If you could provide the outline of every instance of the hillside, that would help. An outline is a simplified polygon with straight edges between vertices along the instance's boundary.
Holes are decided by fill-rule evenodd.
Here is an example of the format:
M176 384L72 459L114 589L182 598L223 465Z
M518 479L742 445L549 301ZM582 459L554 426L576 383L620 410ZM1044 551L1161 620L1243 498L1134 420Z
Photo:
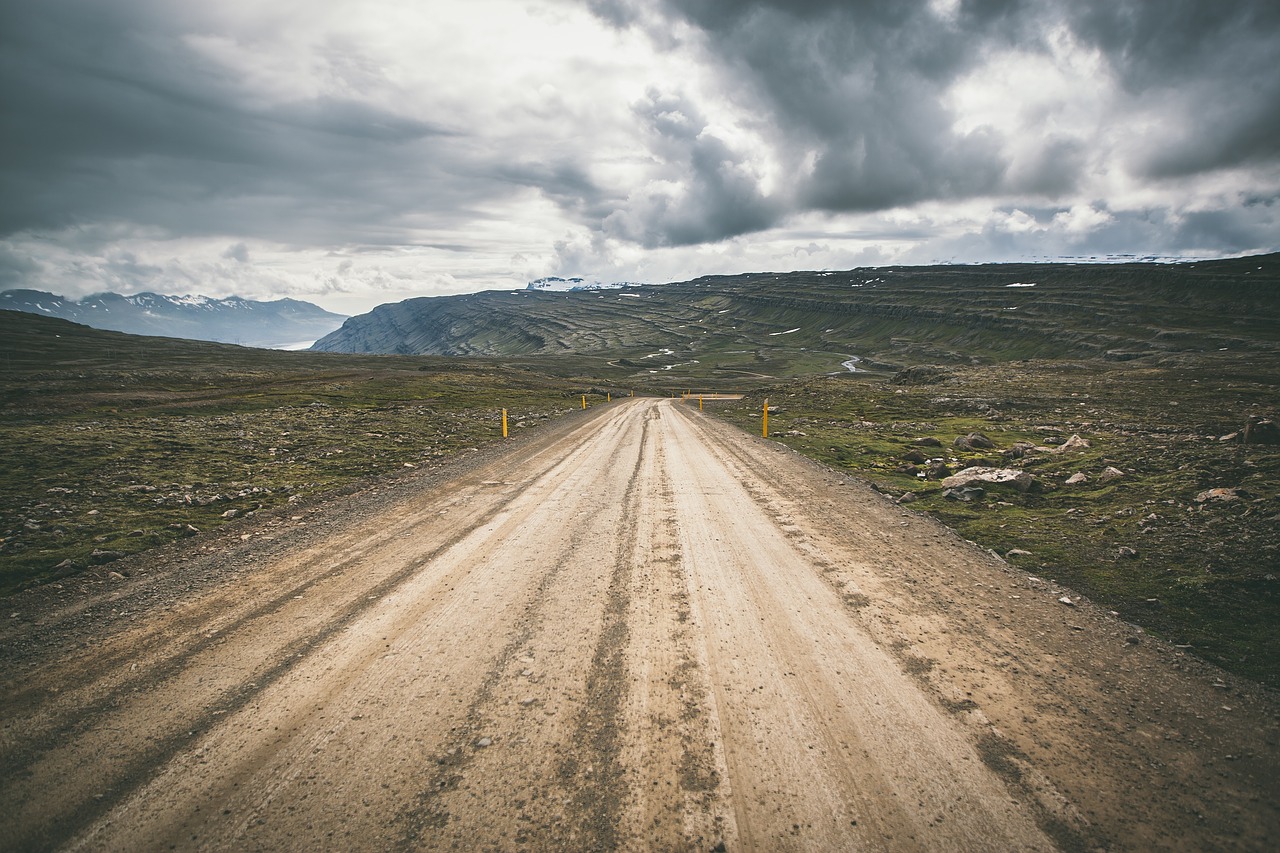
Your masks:
M104 582L122 557L223 525L236 518L279 510L370 478L435 467L456 455L500 440L500 410L508 409L516 435L557 415L578 411L579 388L542 377L472 361L432 358L377 358L277 351L98 330L53 318L0 309L0 596L45 579L83 577L90 586Z
M18 289L0 292L0 308L68 320L95 328L139 335L177 337L193 340L224 342L257 347L280 348L312 341L336 329L345 317L325 311L312 303L291 299L257 301L234 297L217 299L201 296L170 296L152 293L143 293L126 296L114 293L95 294L77 301L42 291Z
M635 286L600 292L495 291L464 296L409 299L348 319L340 329L318 341L313 349L332 352L498 356L595 355L636 379L663 375L730 379L844 372L843 363L857 356L859 369L894 370L906 365L983 363L1032 358L1094 358L1175 363L1180 356L1208 351L1274 349L1280 342L1280 255L1184 264L1007 264L972 266L893 267L834 272L714 276L676 284Z

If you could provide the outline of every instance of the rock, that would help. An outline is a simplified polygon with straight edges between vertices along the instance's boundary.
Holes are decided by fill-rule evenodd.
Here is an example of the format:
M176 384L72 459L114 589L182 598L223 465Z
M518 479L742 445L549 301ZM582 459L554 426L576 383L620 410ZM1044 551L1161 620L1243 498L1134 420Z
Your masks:
M536 701L534 697L525 697L519 700L519 704L526 707L532 705Z
M913 492L907 492L896 499L896 502L900 504L909 504L918 500L918 496Z
M920 470L916 465L910 464L905 464L898 467L894 470L898 473L910 476L914 476L918 474Z
M951 469L945 463L939 462L929 463L925 470L926 479L931 480L939 480L951 475Z
M907 462L918 464L924 464L928 461L928 457L919 450L911 450L902 456L902 459Z
M915 439L912 443L913 445L919 447L941 447L942 443L939 439L932 437L923 437Z
M1082 438L1078 434L1074 434L1059 446L1051 448L1050 452L1061 453L1089 448L1091 446L1090 442Z
M123 581L126 577L120 573L113 571L111 571L106 574L106 579L112 581Z
M1032 442L1019 441L1014 443L1011 447L1004 451L1002 455L1008 459L1019 459L1024 457L1038 448Z
M1244 492L1237 487L1233 488L1212 488L1201 492L1196 496L1194 500L1199 503L1205 503L1210 501L1219 502L1228 502L1238 500L1246 496Z
M90 555L90 560L92 564L99 565L117 560L123 557L123 553L117 551L94 549Z
M985 496L985 490L980 487L968 486L952 488L943 489L943 497L964 502L970 502L974 500L979 500Z
M799 437L803 437L808 435L804 432L799 430L792 429L784 433L788 436Z
M996 446L992 440L980 433L974 432L966 436L966 440L970 446L976 449L994 449Z
M1117 550L1117 554L1120 558L1129 559L1133 559L1137 558L1138 554L1136 550L1127 546L1122 546Z
M1239 438L1244 445L1257 444L1273 445L1280 444L1280 429L1273 419L1254 416L1250 418L1241 432Z
M1025 493L1037 484L1035 478L1027 472L1017 469L985 467L974 467L966 469L944 479L941 484L948 489L960 488L979 483L995 485L1011 485Z
M1070 599L1071 598L1065 595L1058 598L1058 602L1068 606L1072 607L1076 606L1076 603Z
M475 743L476 747L481 748L486 748L492 745L493 741L490 737L480 737Z
M1078 472L1073 474L1065 480L1065 484L1073 486L1086 484L1090 481L1087 475L1082 472Z
M1031 552L1021 549L1016 548L1009 551L1005 554L1005 559L1016 557L1028 557L1033 556Z
M1098 477L1101 482L1109 482L1126 476L1124 472L1112 466L1107 466Z
M221 514L221 517L225 519L233 519L239 515L239 510L235 509L229 509Z

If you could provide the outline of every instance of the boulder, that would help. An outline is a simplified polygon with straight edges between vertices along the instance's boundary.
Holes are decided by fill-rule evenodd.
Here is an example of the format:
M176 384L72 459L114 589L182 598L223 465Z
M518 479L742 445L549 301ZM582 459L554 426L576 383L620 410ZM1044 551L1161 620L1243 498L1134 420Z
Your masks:
M1200 493L1195 497L1195 501L1199 503L1205 503L1210 501L1219 502L1226 502L1239 500L1244 496L1243 492L1238 488L1211 488Z
M914 449L902 455L902 459L906 462L918 464L923 464L928 461L928 457L918 449Z
M993 449L995 446L994 442L980 433L975 432L964 436L957 437L954 442L954 446L962 450Z
M982 499L985 495L985 491L983 488L974 486L965 486L961 487L951 488L944 489L942 495L946 498L963 502L969 502Z
M913 445L919 447L941 447L942 443L939 439L932 437L922 437L915 439L912 443Z
M1272 418L1251 417L1246 424L1240 434L1240 439L1245 445L1256 444L1275 445L1280 443L1280 429Z
M1065 484L1073 486L1078 485L1083 485L1089 482L1087 475L1082 472L1078 472L1073 474L1065 480Z
M1008 459L1018 459L1024 457L1038 448L1032 442L1018 441L1013 444L1010 448L1004 451L1002 455Z
M1089 448L1091 445L1089 441L1080 437L1078 434L1074 434L1059 446L1051 448L1051 452L1060 453Z
M1109 482L1126 476L1124 472L1112 466L1108 466L1103 470L1099 476L1099 480L1103 482Z
M949 466L942 462L929 463L925 470L926 479L931 480L938 480L949 476L951 473Z
M944 479L941 484L948 489L961 488L978 484L999 485L1010 485L1022 492L1028 492L1036 483L1034 476L1024 471L1017 469L986 467L974 467L966 469Z

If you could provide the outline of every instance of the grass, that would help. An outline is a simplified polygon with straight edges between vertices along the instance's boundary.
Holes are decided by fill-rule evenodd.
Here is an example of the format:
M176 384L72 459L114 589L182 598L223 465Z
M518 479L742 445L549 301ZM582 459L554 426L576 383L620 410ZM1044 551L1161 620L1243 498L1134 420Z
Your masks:
M460 453L499 440L503 407L515 432L579 408L582 392L599 398L589 386L487 363L422 357L384 358L277 352L102 332L46 318L0 311L0 337L7 341L0 391L0 593L93 568L105 572L116 559L238 518L389 473L436 465Z
M1245 364L1222 357L1190 369L1047 362L950 368L941 381L923 386L856 378L817 378L757 389L740 402L707 404L718 415L756 432L763 398L778 409L770 415L770 436L817 460L861 476L883 492L929 514L971 540L1002 555L1028 574L1058 580L1120 615L1231 670L1276 687L1280 682L1280 447L1219 440L1242 427L1249 415L1276 415L1278 371L1259 362ZM976 464L1019 468L1035 475L1038 486L1026 494L1010 487L988 487L984 499L966 503L945 496L943 485L903 458L915 449L955 471ZM994 450L960 450L955 438L980 431L996 443ZM1074 435L1089 441L1089 448L1066 452L1029 449L1019 456L1018 443L1049 449ZM1242 497L1230 501L1196 500L1205 489L1238 488ZM1069 487L1064 480L1081 471L1090 481ZM916 447L921 438L938 439L941 447ZM1106 480L1105 469L1118 469L1122 476Z

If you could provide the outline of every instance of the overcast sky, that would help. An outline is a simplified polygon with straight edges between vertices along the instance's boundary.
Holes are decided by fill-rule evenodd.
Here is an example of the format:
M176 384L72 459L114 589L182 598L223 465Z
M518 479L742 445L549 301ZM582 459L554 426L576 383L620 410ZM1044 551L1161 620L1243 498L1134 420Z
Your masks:
M1280 249L1280 3L1269 0L333 0L0 0L0 289L27 287L76 296L107 290L303 298L348 314L407 297L512 287L547 274L659 282L713 273L1110 255L1223 256Z

